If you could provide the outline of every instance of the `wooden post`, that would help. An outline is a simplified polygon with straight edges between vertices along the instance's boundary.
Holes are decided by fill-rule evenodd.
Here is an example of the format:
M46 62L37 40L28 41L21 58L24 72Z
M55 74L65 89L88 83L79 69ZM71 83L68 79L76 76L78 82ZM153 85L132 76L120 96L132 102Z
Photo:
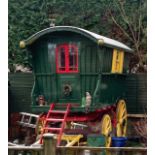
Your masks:
M10 155L14 155L15 153L13 152L16 152L12 150L8 150L8 154Z
M56 138L54 134L49 133L45 133L43 136L43 142L44 140L43 144L44 150L44 155L56 155Z

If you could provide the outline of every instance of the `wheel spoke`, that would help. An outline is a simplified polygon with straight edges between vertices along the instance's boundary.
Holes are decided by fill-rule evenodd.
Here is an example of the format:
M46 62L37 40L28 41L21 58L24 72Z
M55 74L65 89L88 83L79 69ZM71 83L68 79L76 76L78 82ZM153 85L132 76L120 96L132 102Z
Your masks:
M126 134L127 124L127 115L126 104L124 100L120 100L118 103L116 113L117 124L116 129L117 127L117 132L116 132L118 137L123 136L127 135ZM125 125L124 123L125 121Z
M112 125L110 116L106 114L106 115L103 116L102 123L102 128L100 129L102 129L101 133L105 136L105 141L106 139L105 145L106 147L110 147L111 142L111 138L110 134L112 130Z

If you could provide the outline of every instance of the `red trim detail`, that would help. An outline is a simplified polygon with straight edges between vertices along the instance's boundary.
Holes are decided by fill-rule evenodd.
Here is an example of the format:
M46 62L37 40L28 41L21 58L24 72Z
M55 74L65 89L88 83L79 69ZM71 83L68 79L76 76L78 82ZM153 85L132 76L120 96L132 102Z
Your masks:
M64 43L66 44L61 44L57 46L55 52L56 50L56 72L59 73L76 73L80 72L78 70L78 47L74 44L68 44ZM70 62L69 57L69 52L72 47L75 51L76 60L74 68L73 69L75 70L71 70L71 67L69 66ZM64 67L60 66L58 65L61 65L59 61L61 61L61 59L59 59L59 56L61 56L59 50L60 52L61 47L62 48L64 49L65 57L64 64L65 62L64 70L60 70Z
M65 54L66 59L65 64L66 68L66 72L69 73L69 47L70 46L66 45Z
M70 122L71 121L79 122L92 121L101 120L104 114L111 113L111 110L116 111L116 109L115 105L112 105L107 108L108 107L106 107L102 109L98 109L93 112L91 112L87 114L78 115L74 114L75 115L70 115L68 116L66 121Z
M116 108L115 103L114 105L108 106L104 108L100 109L96 109L95 111L87 113L83 113L79 115L77 112L70 113L67 117L66 121L71 122L69 121L81 122L88 121L92 121L101 120L103 116L103 114L107 114L107 113L111 114L111 112L115 112L116 110ZM70 104L72 108L75 108L80 106L80 104L70 103L66 104L59 103L55 103L55 107L57 108L60 107L64 107L64 108L69 104ZM59 118L59 116L58 115L53 113L52 117L55 118ZM115 117L113 114L112 116L115 118ZM114 126L116 125L114 124L113 124ZM112 121L113 123L113 120Z

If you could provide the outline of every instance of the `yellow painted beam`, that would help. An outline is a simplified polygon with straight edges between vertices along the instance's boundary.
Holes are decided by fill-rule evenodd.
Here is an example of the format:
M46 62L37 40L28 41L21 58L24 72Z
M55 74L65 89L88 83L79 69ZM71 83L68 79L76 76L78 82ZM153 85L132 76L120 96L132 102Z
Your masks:
M116 49L114 49L113 52L112 67L111 72L114 73L122 73L123 71L124 56L124 52L123 51L119 51Z

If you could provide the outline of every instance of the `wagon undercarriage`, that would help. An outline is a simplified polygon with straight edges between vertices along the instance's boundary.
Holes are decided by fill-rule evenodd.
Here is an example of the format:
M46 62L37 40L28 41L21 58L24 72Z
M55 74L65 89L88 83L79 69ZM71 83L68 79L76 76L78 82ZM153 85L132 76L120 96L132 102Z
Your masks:
M57 145L63 145L62 141L66 141L68 143L65 145L69 146L73 145L78 142L82 141L86 141L87 136L91 134L97 134L105 136L105 141L106 141L105 145L109 147L111 144L111 137L114 136L123 137L121 136L126 136L127 120L127 114L125 102L124 100L120 100L117 104L118 105L106 106L108 107L102 109L98 109L93 112L83 113L74 113L70 112L71 105L67 103L67 109L65 110L60 110L54 109L55 104L51 104L50 108L48 112L49 113L44 113L37 117L36 126L30 125L30 120L28 121L29 123L24 122L23 117L21 122L18 122L23 126L31 127L35 128L36 136L41 138L39 138L40 143L42 143L42 139L43 134L48 132L53 133L57 135ZM29 116L38 116L32 114ZM68 140L67 138L68 135Z

